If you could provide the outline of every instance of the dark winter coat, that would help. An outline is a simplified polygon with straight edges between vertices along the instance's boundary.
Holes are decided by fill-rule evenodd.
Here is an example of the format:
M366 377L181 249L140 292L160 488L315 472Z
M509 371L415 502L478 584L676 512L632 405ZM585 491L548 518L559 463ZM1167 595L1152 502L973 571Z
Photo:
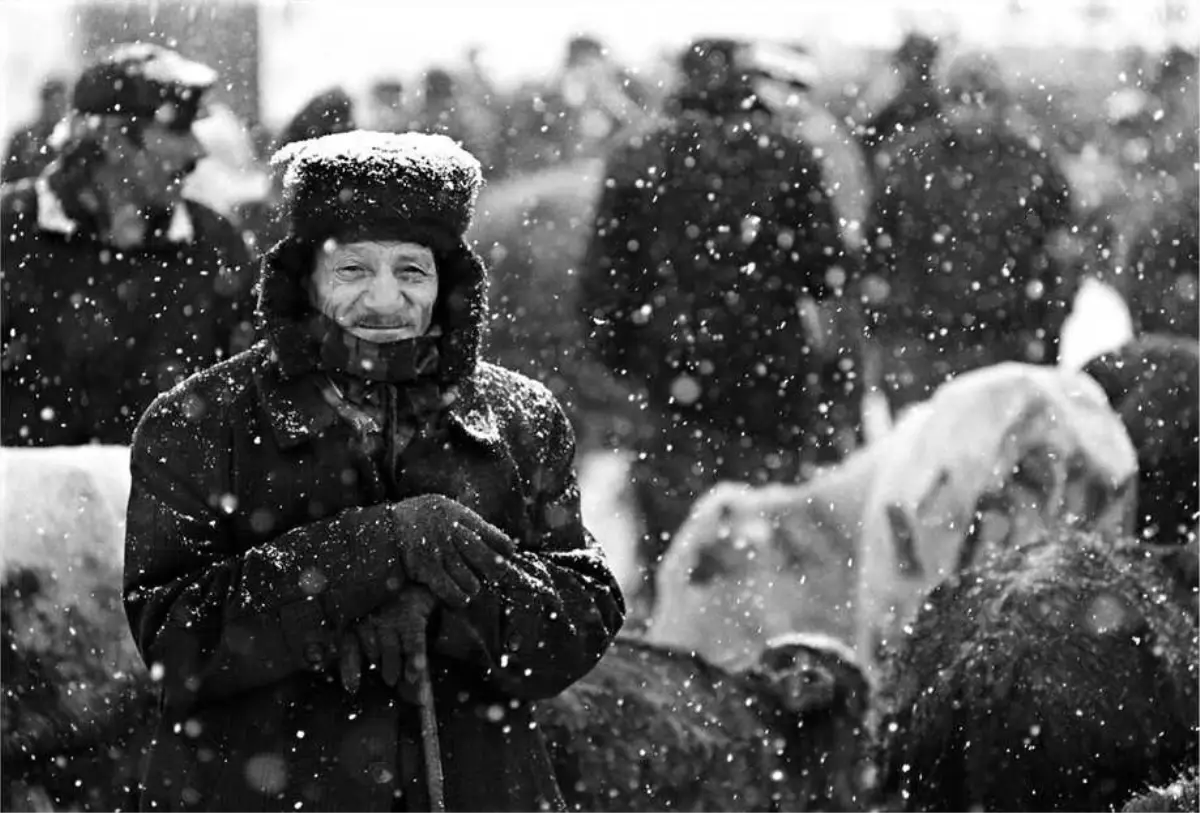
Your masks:
M142 809L312 810L427 810L417 711L368 672L357 696L339 684L335 647L354 610L387 602L401 585L387 583L406 529L391 520L390 502L421 494L442 493L472 509L516 541L519 582L488 585L466 610L434 612L429 638L449 810L531 810L560 808L562 803L530 703L561 691L594 666L623 622L623 599L598 547L583 527L573 463L574 437L559 405L545 388L520 375L476 360L485 312L483 268L477 260L445 268L439 256L439 270L454 316L443 315L442 370L460 370L458 396L435 432L417 434L390 473L354 442L353 429L324 401L312 377L284 377L278 357L294 350L268 341L185 382L153 404L134 439L126 566L126 609L145 662L162 665L162 718L147 769ZM298 286L312 265L289 258L289 239L265 260L260 312L268 338L304 297Z
M39 227L38 197L32 178L3 189L0 207L3 235L2 268L3 376L2 440L4 445L77 445L91 442L129 444L137 420L156 395L224 357L248 334L253 306L251 292L253 277L243 239L226 220L201 204L184 203L194 231L192 240L151 249L120 251L101 242L82 228L69 235Z
M0 169L0 182L8 183L36 176L47 166L54 157L54 153L46 145L58 121L38 121L16 131L10 139Z
M1124 289L1135 327L1140 332L1176 333L1196 337L1200 336L1200 222L1200 189L1194 185L1176 199L1159 205L1154 219L1140 228L1132 241L1126 278L1118 282Z
M819 399L811 333L801 316L800 299L825 299L829 269L844 261L835 215L821 182L821 167L810 151L764 110L727 106L685 106L674 119L611 155L596 216L596 232L584 263L580 304L598 352L610 369L647 387L650 402L659 413L673 411L702 424L793 448L812 422Z
M863 146L871 153L886 146L889 141L903 137L924 123L935 118L941 110L941 99L937 89L931 82L916 82L907 85L876 114L867 124L862 139Z
M1047 251L1047 237L1070 222L1066 178L1040 145L1010 130L991 128L980 134L930 121L915 132L891 143L876 185L876 200L866 234L874 246L863 293L870 303L875 335L889 360L887 370L904 382L888 392L896 406L923 399L948 375L1004 361L1053 362L1057 355L1057 338L1068 307L1070 292Z

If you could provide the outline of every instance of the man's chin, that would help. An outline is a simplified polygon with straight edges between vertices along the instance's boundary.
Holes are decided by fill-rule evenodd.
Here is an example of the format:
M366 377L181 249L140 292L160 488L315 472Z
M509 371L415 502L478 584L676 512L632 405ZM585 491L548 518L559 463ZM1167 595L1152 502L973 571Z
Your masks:
M356 326L346 329L349 333L362 340L378 344L386 344L414 338L420 335L419 331L412 327L390 328L368 328Z

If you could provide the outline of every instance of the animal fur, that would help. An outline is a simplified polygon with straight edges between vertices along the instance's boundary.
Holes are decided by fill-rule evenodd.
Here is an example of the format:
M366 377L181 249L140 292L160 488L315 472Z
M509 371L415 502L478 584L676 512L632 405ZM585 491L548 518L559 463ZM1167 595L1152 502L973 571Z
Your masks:
M1136 546L1113 549L1108 543L1078 531L1064 529L1013 549L997 552L966 573L949 578L929 593L903 644L888 664L881 688L879 787L886 802L904 810L1109 810L1149 784L1170 781L1184 765L1194 765L1198 754L1198 643L1195 617L1171 597L1171 577L1149 552Z

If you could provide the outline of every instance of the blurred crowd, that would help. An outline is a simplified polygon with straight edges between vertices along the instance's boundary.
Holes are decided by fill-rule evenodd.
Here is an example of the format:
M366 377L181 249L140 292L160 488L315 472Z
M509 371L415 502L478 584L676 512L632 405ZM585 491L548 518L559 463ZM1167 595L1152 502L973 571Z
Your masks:
M490 183L579 159L605 155L615 146L640 137L670 114L671 93L680 76L669 58L641 72L619 64L601 41L585 34L569 41L559 70L509 89L498 89L480 64L478 48L468 49L463 70L430 65L411 85L397 78L378 78L361 97L337 85L317 93L277 130L241 121L228 106L208 100L194 128L208 155L188 180L188 195L244 226L251 247L268 247L276 236L270 223L275 193L266 163L271 152L293 141L358 128L397 132L416 130L448 134L480 159ZM995 61L971 68L1005 96L1005 124L1040 138L1068 174L1076 206L1095 229L1124 253L1126 235L1143 225L1152 204L1166 197L1177 200L1196 183L1197 54L1178 45L1158 54L1137 46L1127 49L1102 110L1078 111L1060 98L1072 89L1020 84ZM913 32L870 75L850 78L822 76L819 65L797 44L786 106L804 138L823 155L827 185L852 216L870 195L853 166L858 151L870 159L887 137L938 116L947 97L950 62L936 38ZM6 182L37 175L52 159L51 135L69 109L70 84L57 75L42 82L38 117L10 135L0 176ZM851 216L847 240L858 240L862 219Z
M316 94L276 131L249 125L199 85L185 101L186 115L166 132L185 197L233 226L230 237L217 239L238 301L242 335L250 330L256 260L281 238L280 179L272 177L268 156L295 141L353 129L436 132L451 136L479 158L496 205L475 234L494 268L493 294L518 315L492 325L491 350L500 361L541 376L570 401L610 388L593 384L590 364L601 363L616 379L663 382L663 415L676 405L679 330L689 318L710 326L727 305L700 302L704 285L725 297L724 268L752 268L755 236L796 213L759 211L778 190L793 187L795 212L807 212L795 233L777 238L798 247L787 256L763 255L758 266L776 269L805 253L795 281L809 298L855 299L854 319L833 319L814 306L805 315L830 351L821 388L808 381L808 395L845 386L847 354L869 379L883 380L893 409L920 399L949 374L1006 359L1054 363L1059 330L1079 280L1089 275L1108 281L1130 304L1137 330L1197 334L1196 250L1198 93L1196 53L1183 47L1123 53L1102 104L1086 109L1080 89L1099 80L1078 76L1059 87L1015 70L996 54L955 52L946 42L915 31L857 76L832 73L802 45L702 38L655 67L634 70L615 61L603 42L587 35L570 39L556 72L513 88L498 89L472 49L458 70L431 65L415 84L381 77L361 96L335 85ZM83 172L99 135L79 117L80 89L54 77L41 85L41 114L11 137L2 167L5 182L51 173L49 187L93 220ZM608 328L634 318L642 306L663 322L663 347L630 339L648 359L644 370L628 368L619 346L604 350ZM806 337L792 337L772 356L785 378L818 357ZM660 288L638 292L647 302L622 304L589 282L606 274L631 292L657 266ZM742 323L712 341L735 368L740 350L761 355L767 345L745 338ZM145 176L141 143L112 135L112 164ZM819 396L813 404L794 399L793 407L845 426L839 408ZM852 338L868 322L885 359L859 352ZM815 460L837 457L855 440L813 440ZM775 306L746 295L739 306L752 323ZM671 268L687 268L694 281L663 288ZM541 303L548 285L564 294L554 307ZM744 392L725 406L747 418ZM718 246L735 232L743 239L723 256ZM565 253L549 261L548 246L559 245ZM197 143L179 141L185 124ZM593 322L569 327L581 312ZM589 179L606 178L601 195Z

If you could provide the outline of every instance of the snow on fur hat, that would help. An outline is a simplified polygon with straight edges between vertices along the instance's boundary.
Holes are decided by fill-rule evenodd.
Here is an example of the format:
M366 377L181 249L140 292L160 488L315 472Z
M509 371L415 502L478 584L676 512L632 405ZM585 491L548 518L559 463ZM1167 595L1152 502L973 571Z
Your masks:
M333 236L339 239L405 239L432 234L455 243L460 242L470 226L483 178L479 161L447 136L412 132L399 134L369 131L350 131L297 142L278 150L270 163L283 171L283 216L292 235L313 244Z

